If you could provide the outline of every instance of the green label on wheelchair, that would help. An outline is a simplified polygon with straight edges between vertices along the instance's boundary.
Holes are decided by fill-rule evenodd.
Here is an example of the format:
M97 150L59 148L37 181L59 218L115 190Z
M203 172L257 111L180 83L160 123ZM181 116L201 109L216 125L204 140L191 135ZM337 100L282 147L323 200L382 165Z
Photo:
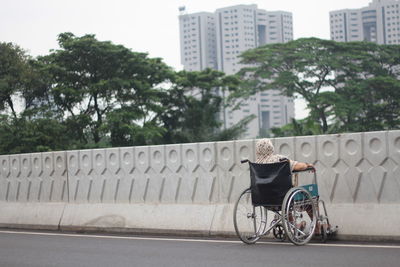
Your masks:
M310 193L312 197L317 197L319 195L318 192L318 185L316 184L310 184L301 186L299 186L305 189ZM297 194L294 196L294 200L297 201L303 200L301 194Z

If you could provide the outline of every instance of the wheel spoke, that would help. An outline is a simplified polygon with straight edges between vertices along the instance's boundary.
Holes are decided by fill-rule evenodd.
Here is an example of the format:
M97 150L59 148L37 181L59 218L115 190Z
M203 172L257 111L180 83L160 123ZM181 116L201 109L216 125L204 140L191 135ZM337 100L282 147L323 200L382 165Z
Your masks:
M291 242L297 245L302 245L307 243L312 237L316 224L316 210L315 205L310 194L305 189L298 187L291 189L286 195L283 204L282 208L283 218L283 224L285 231L289 238Z
M266 227L267 218L266 217L266 213L264 207L253 207L251 200L251 195L250 190L245 190L241 195L235 204L234 213L234 224L235 230L239 238L244 242L248 244L255 243L261 236L263 234Z

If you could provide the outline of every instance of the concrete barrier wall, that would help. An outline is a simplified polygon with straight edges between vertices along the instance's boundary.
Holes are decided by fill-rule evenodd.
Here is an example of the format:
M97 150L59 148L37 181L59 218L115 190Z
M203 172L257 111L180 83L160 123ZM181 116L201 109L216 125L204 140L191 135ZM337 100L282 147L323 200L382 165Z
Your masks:
M66 163L66 152L54 152L52 153L41 153L0 156L0 226L24 225L34 228L44 228L57 229L65 206L68 201L68 185Z
M232 213L234 202L242 191L249 186L248 164L240 164L240 159L254 160L255 139L223 142L86 150L18 155L0 156L0 226L25 226L41 228L58 228L67 230L94 229L125 231L198 233L203 235L233 233ZM400 229L396 224L400 218L400 131L362 133L272 139L277 152L296 160L314 163L318 171L317 177L321 198L325 200L332 223L339 226L339 234L343 236L376 236L400 239ZM300 183L311 183L314 176L305 174L300 176Z

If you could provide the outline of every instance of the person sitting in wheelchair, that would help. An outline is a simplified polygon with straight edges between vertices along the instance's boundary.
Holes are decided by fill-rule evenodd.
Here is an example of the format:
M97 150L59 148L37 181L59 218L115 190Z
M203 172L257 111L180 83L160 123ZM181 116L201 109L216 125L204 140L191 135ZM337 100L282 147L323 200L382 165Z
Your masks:
M285 155L274 154L274 147L270 139L264 138L257 141L256 146L256 163L263 164L270 163L274 163L283 161L288 160L290 164L290 168L292 172L296 172L308 170L315 172L315 168L313 164L300 162L288 159ZM297 186L297 180L295 175L292 175L292 186ZM317 227L317 232L319 232L319 227ZM311 218L312 218L312 214L309 214Z
M315 234L319 235L324 243L328 236L336 232L337 226L333 231L330 225L324 202L319 198L315 168L313 164L299 162L289 159L285 156L274 153L274 147L270 139L265 138L257 140L256 147L256 159L254 163L246 159L241 160L241 163L248 163L250 175L250 187L245 189L240 195L234 206L234 224L235 232L244 243L249 244L253 244L263 236L272 232L274 237L283 241L287 236L290 241L296 245L303 245L309 242ZM314 172L314 183L305 185L298 186L297 181L297 172L308 171ZM268 221L267 217L269 213L273 213L274 215L268 226ZM322 213L319 207L320 203L322 206Z
M280 162L285 160L289 160L290 166L291 171L304 171L308 169L316 170L313 164L306 163L294 161L289 159L285 156L277 154L274 154L274 147L270 139L264 138L257 141L256 146L256 163L263 164ZM292 180L292 185L297 186L293 175Z

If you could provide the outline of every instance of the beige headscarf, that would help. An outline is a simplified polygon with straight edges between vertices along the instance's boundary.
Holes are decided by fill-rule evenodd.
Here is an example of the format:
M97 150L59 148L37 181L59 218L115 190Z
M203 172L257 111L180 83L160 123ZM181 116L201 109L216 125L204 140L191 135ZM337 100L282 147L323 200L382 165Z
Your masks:
M256 163L263 163L261 164L279 162L283 159L287 159L287 157L282 155L276 154L274 154L274 147L270 139L266 138L265 138L258 140L256 144ZM295 161L290 160L291 171L292 169L293 171L294 166L297 162Z
M283 158L278 155L274 154L274 147L270 139L264 138L265 139L260 139L256 144L256 163L271 163L278 162Z

